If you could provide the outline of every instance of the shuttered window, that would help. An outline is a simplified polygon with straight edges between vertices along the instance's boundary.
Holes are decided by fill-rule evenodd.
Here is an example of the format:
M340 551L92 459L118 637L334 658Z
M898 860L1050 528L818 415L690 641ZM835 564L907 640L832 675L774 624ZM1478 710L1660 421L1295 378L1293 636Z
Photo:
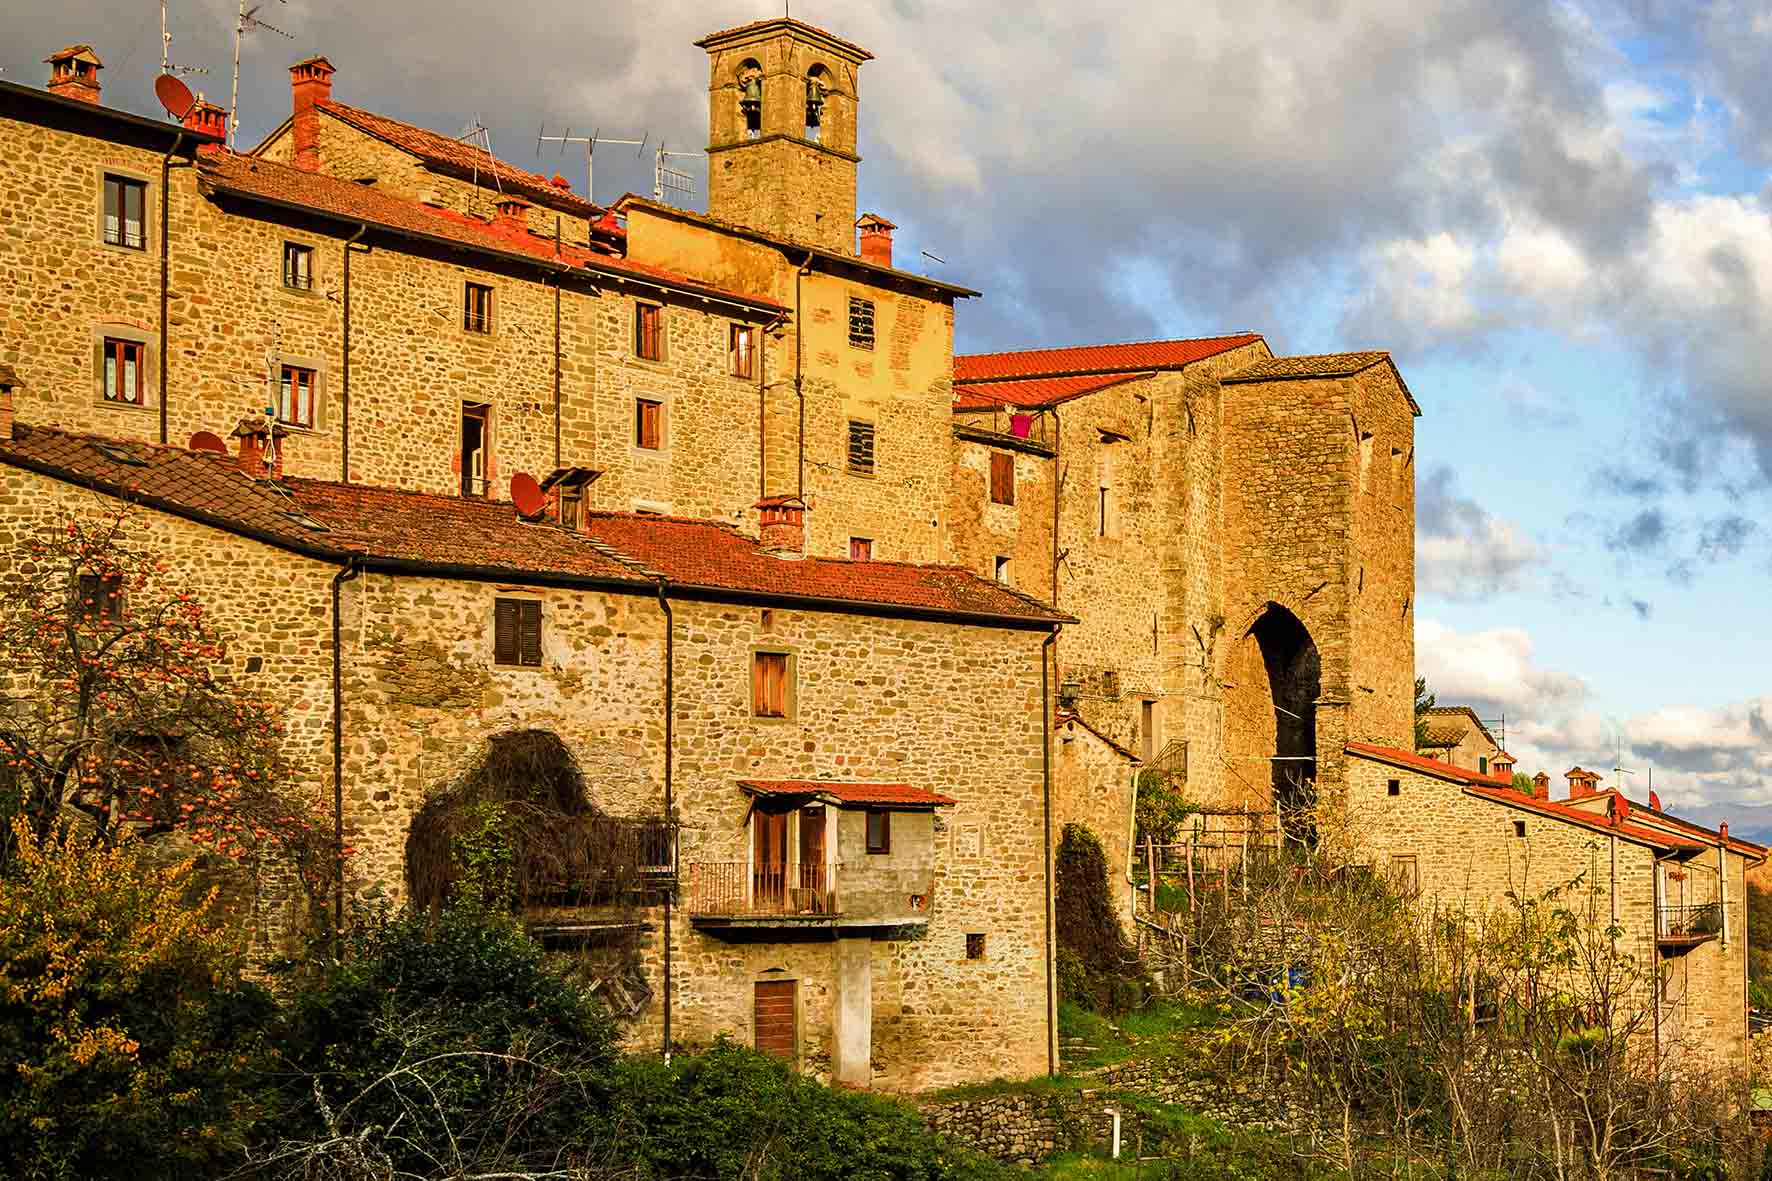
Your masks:
M787 653L771 652L754 653L753 670L753 714L758 717L779 718L787 716L789 657Z
M1393 886L1404 896L1413 896L1419 892L1419 871L1417 855L1411 854L1397 854L1392 857L1391 873Z
M501 598L495 601L495 664L514 666L537 667L541 666L541 605L539 601Z
M307 291L312 289L312 248L302 244L286 242L283 247L283 286L293 289Z
M492 332L493 316L493 288L482 284L467 282L464 289L463 326L465 331L485 334Z
M1001 452L992 452L990 456L990 499L994 503L1012 506L1015 502L1015 468L1013 455Z
M313 369L284 364L280 370L277 413L278 421L290 425L310 429L314 426L315 394L315 373Z
M634 350L637 357L648 360L662 360L662 309L659 305L635 304L635 331Z
M143 404L143 393L141 368L143 345L138 342L106 337L103 343L103 395L106 402L138 406Z
M851 419L848 424L847 469L852 474L872 476L875 470L875 427L873 423Z
M115 622L121 619L123 607L123 593L120 575L112 575L108 577L97 574L80 574L78 580L78 591L79 599L75 613L78 620L90 622Z
M732 376L744 379L755 378L755 359L754 355L755 329L749 326L734 324L729 326L729 370Z
M635 402L635 428L634 445L640 449L659 450L663 448L663 402L638 397Z
M867 561L872 559L872 540L867 538L851 537L849 545L849 556L852 561Z
M875 340L875 306L872 300L852 296L849 300L849 325L848 338L851 346L870 350L874 348Z

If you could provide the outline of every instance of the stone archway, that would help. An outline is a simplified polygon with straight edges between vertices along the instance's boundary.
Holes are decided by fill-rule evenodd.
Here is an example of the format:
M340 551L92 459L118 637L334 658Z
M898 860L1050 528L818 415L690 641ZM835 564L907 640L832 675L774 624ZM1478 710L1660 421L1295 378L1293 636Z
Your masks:
M1287 832L1297 831L1287 820L1313 805L1317 747L1317 702L1321 694L1321 659L1316 643L1296 613L1272 601L1255 614L1230 651L1225 668L1226 752L1235 802L1275 807Z

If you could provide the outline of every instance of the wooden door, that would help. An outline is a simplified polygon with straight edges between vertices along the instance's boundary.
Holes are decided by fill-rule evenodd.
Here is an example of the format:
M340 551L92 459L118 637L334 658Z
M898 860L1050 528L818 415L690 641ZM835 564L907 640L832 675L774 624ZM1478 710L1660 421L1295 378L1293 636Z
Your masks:
M819 807L802 810L800 814L798 886L808 894L806 900L812 909L823 910L823 898L825 882L826 833L826 808Z
M795 1060L797 1041L796 994L797 984L793 981L757 982L754 986L754 1024L755 1046L758 1050L789 1061Z
M766 907L779 907L783 901L787 860L788 815L784 813L758 812L753 813L754 847L753 854L753 903Z

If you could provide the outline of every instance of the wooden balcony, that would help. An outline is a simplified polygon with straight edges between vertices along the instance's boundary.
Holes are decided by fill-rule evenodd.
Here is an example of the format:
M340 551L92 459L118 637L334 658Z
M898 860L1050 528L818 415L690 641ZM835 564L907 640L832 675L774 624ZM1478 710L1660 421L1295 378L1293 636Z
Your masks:
M882 890L878 871L869 872L869 866L847 874L843 863L833 865L792 862L756 865L743 862L687 863L681 903L694 926L705 929L821 932L829 934L848 929L926 925L928 884L921 885L922 895L905 894L902 902L897 901L902 886L893 878ZM855 877L856 897L845 899L844 886L848 877Z
M1720 937L1723 913L1718 902L1707 902L1698 904L1676 905L1664 905L1658 908L1657 931L1657 946L1666 954L1678 954Z

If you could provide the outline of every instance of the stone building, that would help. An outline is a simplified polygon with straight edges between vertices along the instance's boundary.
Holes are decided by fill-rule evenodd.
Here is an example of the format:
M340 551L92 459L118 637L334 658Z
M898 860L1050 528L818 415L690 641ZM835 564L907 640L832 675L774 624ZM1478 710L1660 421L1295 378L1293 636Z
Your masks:
M1473 770L1485 775L1490 774L1492 761L1505 754L1489 729L1473 709L1467 706L1437 706L1424 711L1425 740L1416 744L1419 751L1439 760L1466 770Z

